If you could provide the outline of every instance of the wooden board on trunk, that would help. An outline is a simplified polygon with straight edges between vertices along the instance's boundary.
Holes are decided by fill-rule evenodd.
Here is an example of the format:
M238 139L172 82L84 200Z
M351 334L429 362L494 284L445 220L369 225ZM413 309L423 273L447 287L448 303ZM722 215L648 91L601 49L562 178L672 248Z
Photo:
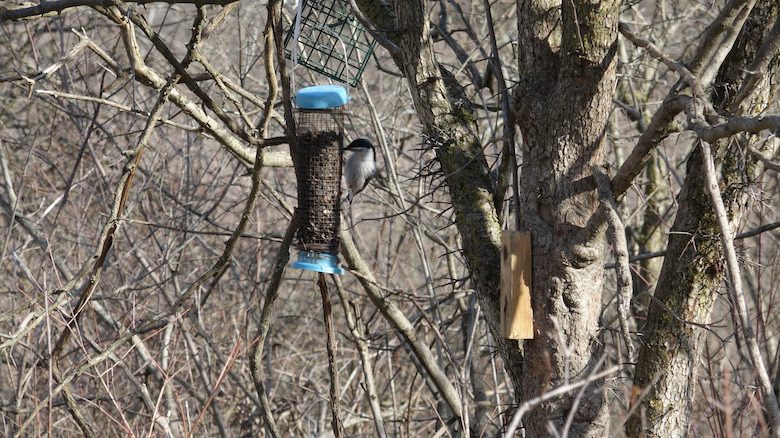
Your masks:
M500 312L500 327L502 336L509 339L533 339L533 311L531 305L532 254L531 239L531 234L526 232L508 231L502 231L501 263Z

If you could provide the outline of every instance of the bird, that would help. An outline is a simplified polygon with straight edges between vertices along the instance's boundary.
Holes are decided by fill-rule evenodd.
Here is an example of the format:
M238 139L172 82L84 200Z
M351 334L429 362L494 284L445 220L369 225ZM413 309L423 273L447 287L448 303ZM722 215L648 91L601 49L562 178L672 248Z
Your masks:
M374 146L370 141L364 138L360 138L353 141L344 149L351 152L346 161L344 169L344 175L349 191L347 199L351 204L356 194L363 190L371 179L375 176L377 172L375 151Z

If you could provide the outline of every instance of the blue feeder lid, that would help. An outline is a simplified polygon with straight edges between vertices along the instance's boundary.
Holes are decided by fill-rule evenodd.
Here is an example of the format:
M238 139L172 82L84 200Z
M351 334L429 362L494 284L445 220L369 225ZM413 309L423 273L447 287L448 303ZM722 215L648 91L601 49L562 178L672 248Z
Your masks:
M348 103L350 99L346 89L338 85L319 85L307 87L298 90L295 97L295 101L298 107L304 109L333 109L344 105Z
M326 253L319 253L310 251L300 250L298 254L298 260L291 264L291 267L297 269L304 269L319 272L339 275L343 275L344 269L340 267L337 256Z

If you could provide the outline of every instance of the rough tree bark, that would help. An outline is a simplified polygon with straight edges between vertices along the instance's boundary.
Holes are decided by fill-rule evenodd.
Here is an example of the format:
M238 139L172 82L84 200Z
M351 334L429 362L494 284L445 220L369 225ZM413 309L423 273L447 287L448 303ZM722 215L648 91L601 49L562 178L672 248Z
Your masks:
M597 336L603 278L603 218L597 213L598 201L596 195L585 182L590 174L590 166L602 164L605 130L615 83L617 22L620 2L540 2L518 1L519 61L523 83L515 91L518 122L524 138L522 177L520 183L522 222L533 233L533 300L537 337L525 345L526 363L521 387L526 398L538 395L571 379L580 379L591 372L600 355ZM603 436L608 430L608 415L603 390L591 387L577 406L570 432L574 437ZM530 436L547 436L548 426L560 430L575 402L571 396L564 396L543 405L532 414L526 426ZM557 23L555 8L561 8L561 22Z
M650 307L635 375L635 394L646 392L637 415L631 418L626 427L628 436L677 437L687 436L695 396L698 362L706 333L698 324L708 323L718 289L724 278L723 252L712 204L706 186L701 150L695 146L688 160L686 178L678 198L678 211L668 240L667 253ZM736 115L757 115L766 109L776 86L771 80L777 67L777 55L770 65L764 82L758 86L751 98L735 108L732 100L746 80L753 60L777 18L778 5L759 1L721 68L715 83L713 101L716 107ZM732 224L738 223L745 208L750 183L756 180L760 167L746 151L746 147L755 145L756 138L733 137L712 145L721 161L721 187L725 206Z

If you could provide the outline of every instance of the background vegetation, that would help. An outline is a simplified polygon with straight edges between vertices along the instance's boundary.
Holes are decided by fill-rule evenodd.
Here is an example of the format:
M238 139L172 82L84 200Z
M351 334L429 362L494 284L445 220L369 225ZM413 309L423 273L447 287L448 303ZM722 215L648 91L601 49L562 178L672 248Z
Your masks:
M0 436L485 436L524 431L530 436L683 435L742 436L779 434L775 391L780 387L778 197L776 66L780 33L773 1L649 1L603 2L508 1L358 2L364 20L382 42L353 98L345 125L347 136L374 140L384 184L371 184L344 213L343 259L351 272L340 278L326 278L338 350L329 361L321 290L313 273L281 268L288 254L296 188L289 152L289 71L298 85L320 83L324 78L285 63L278 50L295 10L278 2L57 0L40 3L0 3L0 280ZM498 232L519 227L534 232L534 300L538 337L524 344L496 338ZM720 222L707 180L717 173L724 207ZM734 229L737 263L725 263L732 236L723 223ZM597 191L593 168L613 178Z

